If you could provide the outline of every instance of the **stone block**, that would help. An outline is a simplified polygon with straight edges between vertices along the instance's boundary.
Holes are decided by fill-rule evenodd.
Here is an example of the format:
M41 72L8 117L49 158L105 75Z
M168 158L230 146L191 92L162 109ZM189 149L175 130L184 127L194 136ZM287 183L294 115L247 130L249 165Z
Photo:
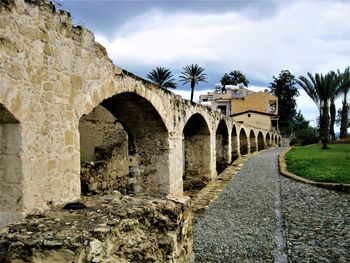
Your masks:
M65 144L68 145L73 145L74 143L74 135L73 131L66 131L65 134Z
M81 88L83 85L83 80L81 76L73 75L71 75L71 81L72 87L73 89L77 89L77 90Z

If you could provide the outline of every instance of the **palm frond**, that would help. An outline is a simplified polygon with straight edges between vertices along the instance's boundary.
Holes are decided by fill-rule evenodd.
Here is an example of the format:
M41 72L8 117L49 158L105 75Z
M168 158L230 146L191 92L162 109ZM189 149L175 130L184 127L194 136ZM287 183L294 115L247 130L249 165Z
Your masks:
M147 78L151 80L154 83L160 88L176 88L175 80L171 72L168 68L162 67L156 67L156 69L154 69L149 73L147 74Z
M191 82L196 82L194 83L198 84L198 82L207 82L206 74L202 72L206 69L201 67L197 64L193 64L183 68L183 72L181 72L180 78L180 82L184 82L182 83L185 84Z

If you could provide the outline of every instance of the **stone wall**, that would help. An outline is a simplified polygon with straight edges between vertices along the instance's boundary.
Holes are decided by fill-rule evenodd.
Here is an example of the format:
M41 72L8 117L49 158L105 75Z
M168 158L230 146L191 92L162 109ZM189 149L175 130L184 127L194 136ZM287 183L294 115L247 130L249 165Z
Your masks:
M228 153L228 139L229 141L228 134L228 130L226 125L224 121L221 121L217 129L216 134L216 167L217 173L221 173L227 166L229 162Z
M128 141L128 136L126 132L120 122L107 110L102 106L98 105L93 111L86 115L81 117L79 122L80 144L81 162L91 162L96 161L96 147L110 146L114 144L121 144Z
M257 139L255 134L254 131L251 130L249 136L249 145L250 153L252 153L258 150L257 147Z
M268 145L265 145L263 134L260 132L259 131L257 139L258 145L258 149L261 150L266 149L264 148Z
M231 134L231 160L232 162L237 159L240 155L239 146L238 148L239 140L238 142L239 136L238 138L237 133L236 126L233 126Z
M249 113L245 113L233 117L237 122L241 122L247 125L250 125L254 127L259 127L263 129L268 130L272 129L271 122L271 116L253 112L247 112Z
M184 138L183 142L184 160L184 173L183 177L184 181L184 191L189 195L203 188L212 177L212 173L210 164L211 154L211 137L210 133L209 128L204 118L197 114L191 117L184 128Z
M129 169L130 163L128 151L128 135L118 120L107 110L102 106L97 106L92 112L85 116L82 116L79 123L81 159L81 178L82 194L86 195L117 190L124 194L128 192L129 174Z
M240 131L239 135L239 139L240 145L239 143L240 149L240 154L243 155L247 154L248 152L248 142L249 138L246 133L244 129L241 128Z
M32 216L23 223L7 227L0 232L0 263L33 263L56 262L62 263L115 262L155 262L184 263L191 262L192 254L192 227L190 206L186 200L144 199L132 198L115 193L110 195L86 198L82 200L87 205L86 209L70 211L57 208L40 216Z
M0 102L18 122L18 138L20 138L20 154L16 156L21 167L18 171L20 193L15 199L21 202L21 213L26 214L36 213L49 208L53 205L61 204L79 199L81 192L81 161L92 157L93 147L80 141L88 135L79 130L80 121L97 107L102 106L110 112L122 125L128 135L129 173L134 184L136 193L154 195L183 196L184 163L189 163L196 158L185 160L189 155L184 153L184 128L193 115L199 115L205 120L207 127L205 147L209 152L203 160L203 177L213 179L216 175L216 126L222 119L226 122L229 134L235 121L216 112L210 112L206 108L184 100L168 91L160 89L148 82L114 65L103 47L95 42L94 35L87 29L73 25L70 14L64 11L56 11L54 5L47 0L0 0L0 60L2 61L0 69ZM126 173L126 158L117 159L125 149L125 144L120 144L120 148L112 153L111 166L117 166L123 175ZM113 170L109 170L107 163L108 183L114 180ZM267 131L258 127L245 126L247 130L262 130L264 135ZM9 162L2 155L2 166L9 166ZM103 190L102 179L98 181L102 182L97 188ZM11 143L12 139L5 138L6 143ZM2 180L1 187L6 187ZM232 143L228 141L229 149ZM112 184L106 188L113 188Z
M22 169L20 156L21 152L21 136L20 125L16 119L0 104L0 183L0 227L14 220L22 218L22 211L23 207L22 192L21 169Z

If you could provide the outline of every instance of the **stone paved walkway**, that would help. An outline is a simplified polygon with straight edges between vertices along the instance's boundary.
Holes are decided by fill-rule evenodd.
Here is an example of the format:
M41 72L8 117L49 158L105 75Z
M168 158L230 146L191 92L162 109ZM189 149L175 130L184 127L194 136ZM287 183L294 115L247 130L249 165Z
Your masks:
M286 148L275 148L262 152L248 160L239 172L232 179L216 201L212 203L204 215L198 219L193 231L196 262L350 262L350 195L302 184L280 176L278 172L278 156Z

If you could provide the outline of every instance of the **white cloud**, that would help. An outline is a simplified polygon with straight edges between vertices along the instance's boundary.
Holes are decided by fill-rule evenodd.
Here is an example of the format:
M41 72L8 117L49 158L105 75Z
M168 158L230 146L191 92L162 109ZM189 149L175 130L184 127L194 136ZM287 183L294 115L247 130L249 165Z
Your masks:
M206 74L222 74L233 69L241 69L252 82L265 83L271 83L273 75L277 76L281 70L287 69L297 76L304 75L308 72L327 72L332 69L343 69L350 64L350 1L298 1L288 2L282 1L279 12L272 16L264 19L250 20L236 11L228 11L224 13L200 14L188 13L166 13L159 10L153 10L130 20L115 30L114 38L97 34L96 39L107 48L108 53L116 64L133 71L138 68L147 68L151 69L157 66L165 66L171 68L174 73L179 73L183 66L193 63L198 63L206 68ZM315 119L318 113L318 109L303 91L297 100L299 108L307 119ZM190 92L177 89L174 93L180 93L189 99ZM206 91L196 91L195 96L198 100L199 93Z
M116 29L115 39L109 41L102 35L96 36L97 40L107 47L109 54L116 64L153 67L160 65L166 65L170 67L179 67L194 62L203 64L210 71L225 72L234 68L238 68L245 72L252 78L267 82L282 69L288 69L297 74L303 74L308 71L326 71L330 69L343 68L348 65L350 58L350 25L349 21L350 3L327 1L315 2L311 1L285 5L277 15L261 20L249 20L238 13L230 12L223 14L204 14L204 15L185 13L168 14L158 10L151 11L141 16L132 19L126 24Z

